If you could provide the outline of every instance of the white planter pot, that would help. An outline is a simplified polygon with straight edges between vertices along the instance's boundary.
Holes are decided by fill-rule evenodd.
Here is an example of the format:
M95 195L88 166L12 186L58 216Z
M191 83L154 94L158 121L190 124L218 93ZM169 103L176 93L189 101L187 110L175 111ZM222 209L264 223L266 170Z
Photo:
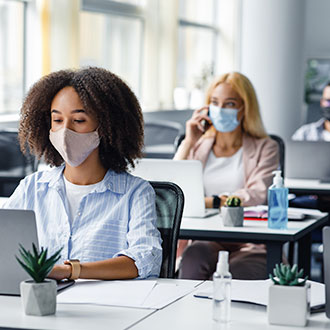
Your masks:
M310 284L306 282L305 286L286 286L273 284L269 287L268 308L267 306L268 320L270 324L299 326L306 326L310 311Z
M240 206L241 207L227 207L223 206L222 208L221 206L221 214L224 227L225 226L231 226L238 227L243 226L244 214L244 208Z
M30 315L35 315L39 316L55 314L56 310L56 302L57 288L55 280L48 279L41 283L36 283L32 281L24 281L20 283L20 291L25 313L25 314Z

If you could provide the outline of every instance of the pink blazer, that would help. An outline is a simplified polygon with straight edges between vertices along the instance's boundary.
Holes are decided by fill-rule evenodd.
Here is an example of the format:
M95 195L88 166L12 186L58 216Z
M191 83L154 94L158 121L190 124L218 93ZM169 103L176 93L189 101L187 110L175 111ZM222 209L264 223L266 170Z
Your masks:
M279 162L279 152L277 142L269 138L262 138L258 139L245 134L243 134L243 144L242 142L243 152L244 180L244 187L235 192L234 194L242 199L244 206L250 206L264 204L267 202L267 192L268 188L272 183L273 176L272 172L278 168ZM190 153L188 159L193 159L200 160L203 164L204 168L209 155L215 140L215 137L202 137L196 144Z

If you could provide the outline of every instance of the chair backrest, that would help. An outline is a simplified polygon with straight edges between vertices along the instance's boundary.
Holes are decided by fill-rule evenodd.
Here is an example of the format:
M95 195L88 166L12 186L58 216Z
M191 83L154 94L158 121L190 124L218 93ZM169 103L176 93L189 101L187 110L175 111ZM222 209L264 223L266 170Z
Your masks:
M160 273L160 277L167 278L174 278L177 244L184 205L184 196L180 187L174 183L168 182L163 182L149 181L155 191L156 195L157 226L161 234L162 239L163 259Z
M145 121L144 126L144 143L145 147L144 152L144 158L172 158L174 154L175 150L175 141L177 137L183 133L183 128L180 123L163 120L157 120L153 121Z
M285 145L284 140L280 137L276 135L272 134L269 134L269 138L270 137L278 143L279 151L279 165L278 169L281 170L282 174L281 175L284 179L285 177Z
M35 157L29 154L25 155L21 152L18 140L18 133L17 129L10 129L5 130L0 130L0 196L10 196L13 191L19 183L21 179L37 170L38 163Z
M148 120L150 121L145 121L144 126L144 136L145 134L144 142L146 146L150 145L173 144L176 138L183 133L183 128L180 123L164 120L158 120L152 121Z
M282 171L282 176L284 179L285 175L285 145L284 140L280 137L276 135L272 134L269 134L269 137L276 141L278 143L279 151L279 165L278 169ZM182 135L178 136L175 142L175 150L177 150L179 146L185 137L185 134L180 134Z

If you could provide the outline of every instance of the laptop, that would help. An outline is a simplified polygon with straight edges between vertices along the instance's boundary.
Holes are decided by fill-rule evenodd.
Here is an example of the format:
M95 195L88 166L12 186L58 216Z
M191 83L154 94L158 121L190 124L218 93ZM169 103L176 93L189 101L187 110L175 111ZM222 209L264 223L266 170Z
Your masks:
M200 161L194 160L180 160L158 159L143 158L136 162L135 169L130 170L130 173L149 181L167 181L175 183L182 189L185 199L185 203L183 213L183 217L195 217L202 218L216 214L220 211L219 210L213 209L206 209L204 199L203 174L202 165Z
M330 142L320 141L286 141L285 146L285 170L287 178L308 179L316 179L325 182L330 182Z
M0 209L0 262L1 266L0 271L0 295L20 295L20 282L31 278L21 266L20 266L15 257L16 256L20 257L19 250L19 243L26 249L31 251L33 242L38 247L37 229L34 211L28 210L4 209ZM63 289L74 283L73 281L61 281L57 287L58 291Z
M326 305L325 307L326 315L329 319L330 317L330 227L326 225L323 229L323 259L324 275L324 279L326 294L325 292L326 300Z

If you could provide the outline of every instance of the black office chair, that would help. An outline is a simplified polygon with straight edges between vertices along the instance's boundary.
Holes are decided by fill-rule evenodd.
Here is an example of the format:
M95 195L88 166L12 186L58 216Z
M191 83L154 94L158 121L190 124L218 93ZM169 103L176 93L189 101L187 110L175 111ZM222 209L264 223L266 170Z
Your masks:
M0 130L0 196L9 197L15 189L21 180L27 175L32 173L37 170L38 163L35 157L29 154L25 155L21 152L18 140L18 131L15 129L7 129L5 130Z
M277 169L281 170L282 174L281 174L284 179L285 177L285 145L284 140L280 137L276 135L272 134L269 134L269 138L270 137L278 143L279 151L279 168Z
M154 189L156 194L157 226L161 234L162 239L163 259L160 273L160 277L165 278L174 278L177 244L184 205L184 196L180 187L174 183L168 182L158 182L152 181L150 183Z
M163 120L159 120L151 121L149 120L144 122L144 158L173 158L175 151L175 142L177 137L183 133L183 128L181 124L176 122L169 121Z

